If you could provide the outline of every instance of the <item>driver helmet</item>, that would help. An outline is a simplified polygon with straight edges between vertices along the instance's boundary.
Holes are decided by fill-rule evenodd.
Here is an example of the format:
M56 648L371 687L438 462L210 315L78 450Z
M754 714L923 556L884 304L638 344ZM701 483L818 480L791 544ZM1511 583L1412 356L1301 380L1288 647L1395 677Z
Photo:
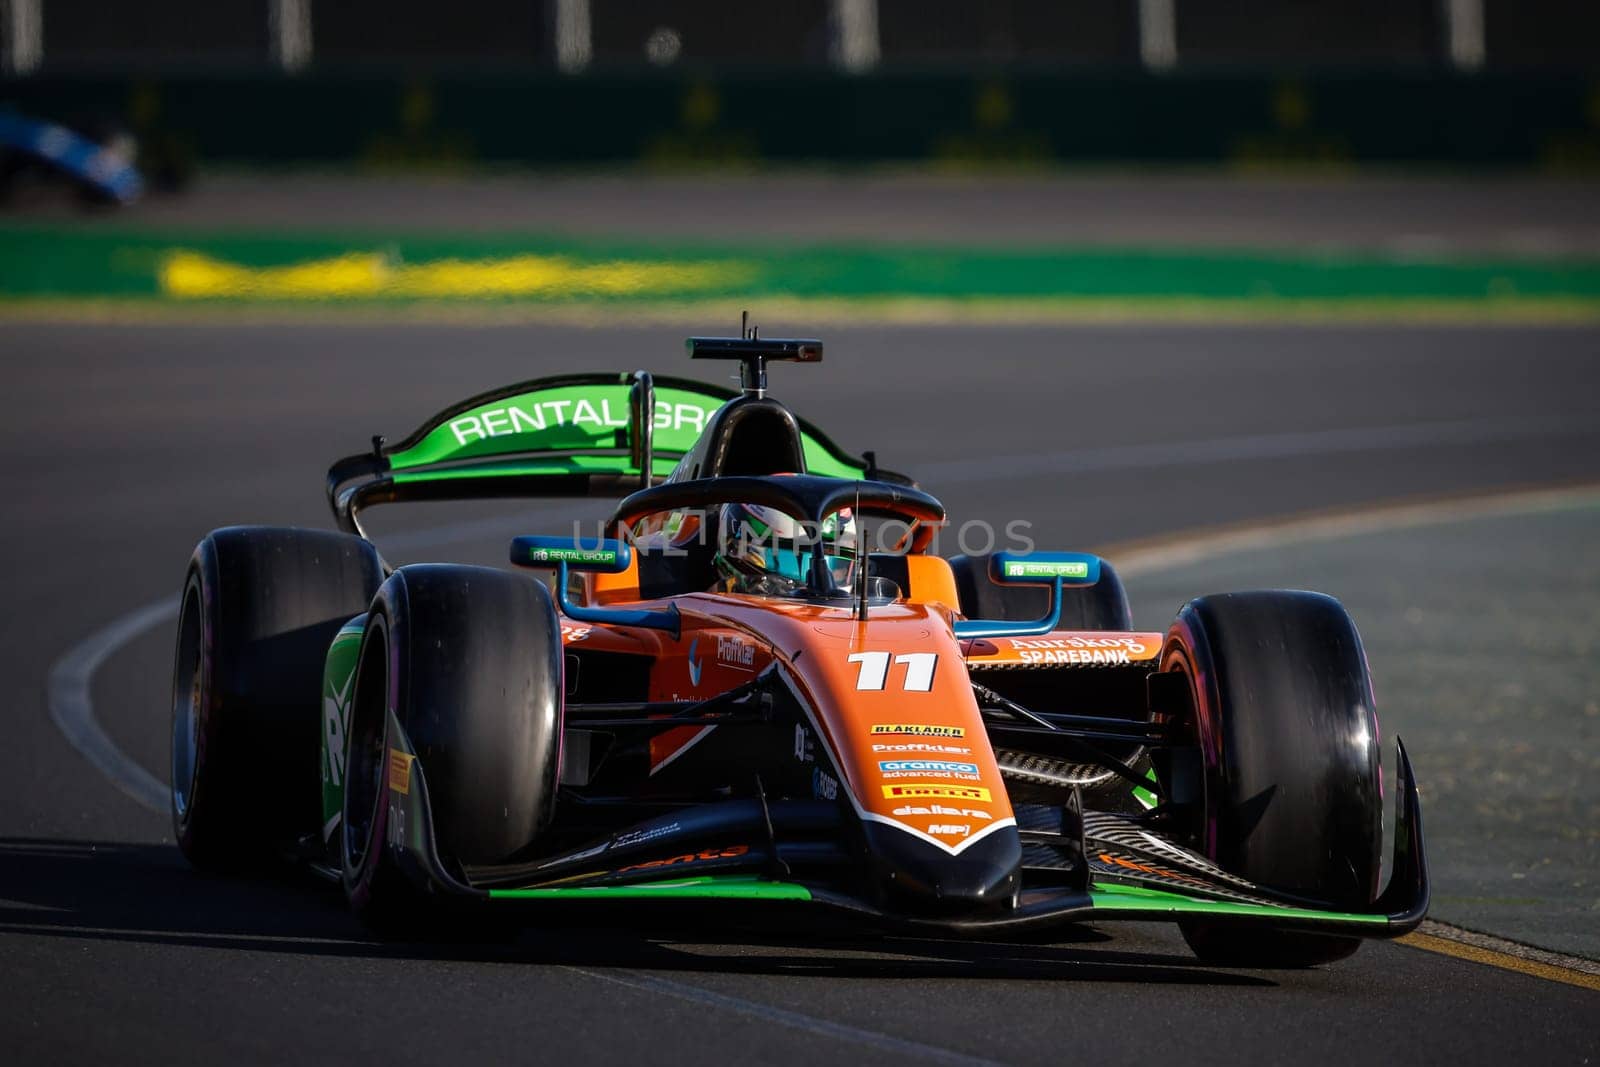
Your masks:
M733 503L722 506L719 517L718 551L714 561L718 571L735 591L782 594L804 587L815 536L822 539L824 559L838 587L849 588L857 555L857 536L854 515L848 507L828 516L810 537L804 523L773 508L753 504Z

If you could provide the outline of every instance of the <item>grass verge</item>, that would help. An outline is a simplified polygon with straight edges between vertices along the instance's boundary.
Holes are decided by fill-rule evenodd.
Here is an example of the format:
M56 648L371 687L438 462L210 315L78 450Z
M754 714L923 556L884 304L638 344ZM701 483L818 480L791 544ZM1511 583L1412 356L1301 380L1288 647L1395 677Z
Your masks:
M669 244L490 235L468 237L293 234L258 232L199 233L38 225L0 226L0 316L16 319L168 320L240 315L272 319L339 316L454 321L702 321L750 304L769 320L917 322L1271 322L1300 321L1590 323L1600 320L1600 261L1445 260L1184 249L1003 249L944 245L744 247L680 242Z

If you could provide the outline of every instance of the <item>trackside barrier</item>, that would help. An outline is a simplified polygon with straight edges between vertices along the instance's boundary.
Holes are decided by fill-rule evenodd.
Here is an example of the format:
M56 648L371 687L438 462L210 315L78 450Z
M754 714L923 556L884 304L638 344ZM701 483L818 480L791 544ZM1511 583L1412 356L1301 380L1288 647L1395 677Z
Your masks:
M1600 170L1600 72L1457 75L1383 72L1295 77L1266 74L1015 73L988 77L968 72L847 76L816 72L722 74L700 78L689 73L408 77L319 71L298 76L30 77L0 81L0 106L50 120L111 119L207 162L238 164L349 164L387 167L510 164L553 166L631 163L666 166L823 161L842 163L925 162L941 165L1019 166L1116 161L1324 166L1405 164Z

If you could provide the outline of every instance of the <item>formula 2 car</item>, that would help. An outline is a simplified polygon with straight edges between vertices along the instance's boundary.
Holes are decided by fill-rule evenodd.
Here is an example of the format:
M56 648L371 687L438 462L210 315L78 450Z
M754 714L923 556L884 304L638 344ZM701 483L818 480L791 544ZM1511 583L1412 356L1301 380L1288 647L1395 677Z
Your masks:
M727 915L734 909L928 934L1007 935L1084 921L1173 920L1202 959L1223 964L1303 966L1341 958L1369 937L1396 937L1417 927L1430 900L1417 786L1399 739L1391 878L1379 892L1382 831L1378 725L1361 639L1342 606L1320 593L1270 591L1204 596L1185 604L1166 633L1136 631L1113 565L1090 554L1007 551L945 559L934 551L945 508L908 478L848 453L766 393L769 361L818 362L820 342L762 339L691 338L691 356L739 361L740 392L649 374L584 374L525 382L459 402L404 439L334 463L327 489L340 532L261 527L219 528L199 543L185 577L176 653L172 729L172 817L178 845L196 867L235 870L287 855L341 884L352 907L377 931L400 936L491 916L532 924L621 902L632 915ZM360 525L364 508L397 500L621 496L600 538L517 536L509 550L516 571L453 564L387 565Z

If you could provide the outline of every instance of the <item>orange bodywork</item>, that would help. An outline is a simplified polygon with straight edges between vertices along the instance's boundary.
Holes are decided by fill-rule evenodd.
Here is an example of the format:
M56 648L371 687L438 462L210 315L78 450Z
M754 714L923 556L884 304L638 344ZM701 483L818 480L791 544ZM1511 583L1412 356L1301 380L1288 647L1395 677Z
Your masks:
M824 774L824 789L840 787L861 818L894 826L954 854L993 831L1014 824L1012 809L972 688L969 669L1155 661L1163 635L1059 632L1040 637L958 641L951 628L956 591L948 563L938 556L908 556L912 599L872 606L864 623L847 602L820 603L716 592L681 594L667 601L637 602L637 570L585 577L584 598L591 603L663 608L675 604L683 622L678 636L655 630L616 629L563 621L564 642L652 657L649 701L705 700L750 681L775 661L844 782L834 783ZM718 727L689 726L660 733L650 742L653 774Z
M717 634L730 630L765 647L761 667L775 658L782 663L784 678L812 719L812 726L845 780L840 784L862 819L890 823L955 853L993 829L1013 824L1011 808L946 610L917 603L884 604L871 609L866 623L855 619L850 608L720 594L691 594L674 600L685 615L684 639L693 642L695 633ZM701 673L701 686L676 693L678 699L709 696L728 687L723 676L707 672ZM679 681L688 680L688 659L684 658ZM665 682L674 676L669 663Z

